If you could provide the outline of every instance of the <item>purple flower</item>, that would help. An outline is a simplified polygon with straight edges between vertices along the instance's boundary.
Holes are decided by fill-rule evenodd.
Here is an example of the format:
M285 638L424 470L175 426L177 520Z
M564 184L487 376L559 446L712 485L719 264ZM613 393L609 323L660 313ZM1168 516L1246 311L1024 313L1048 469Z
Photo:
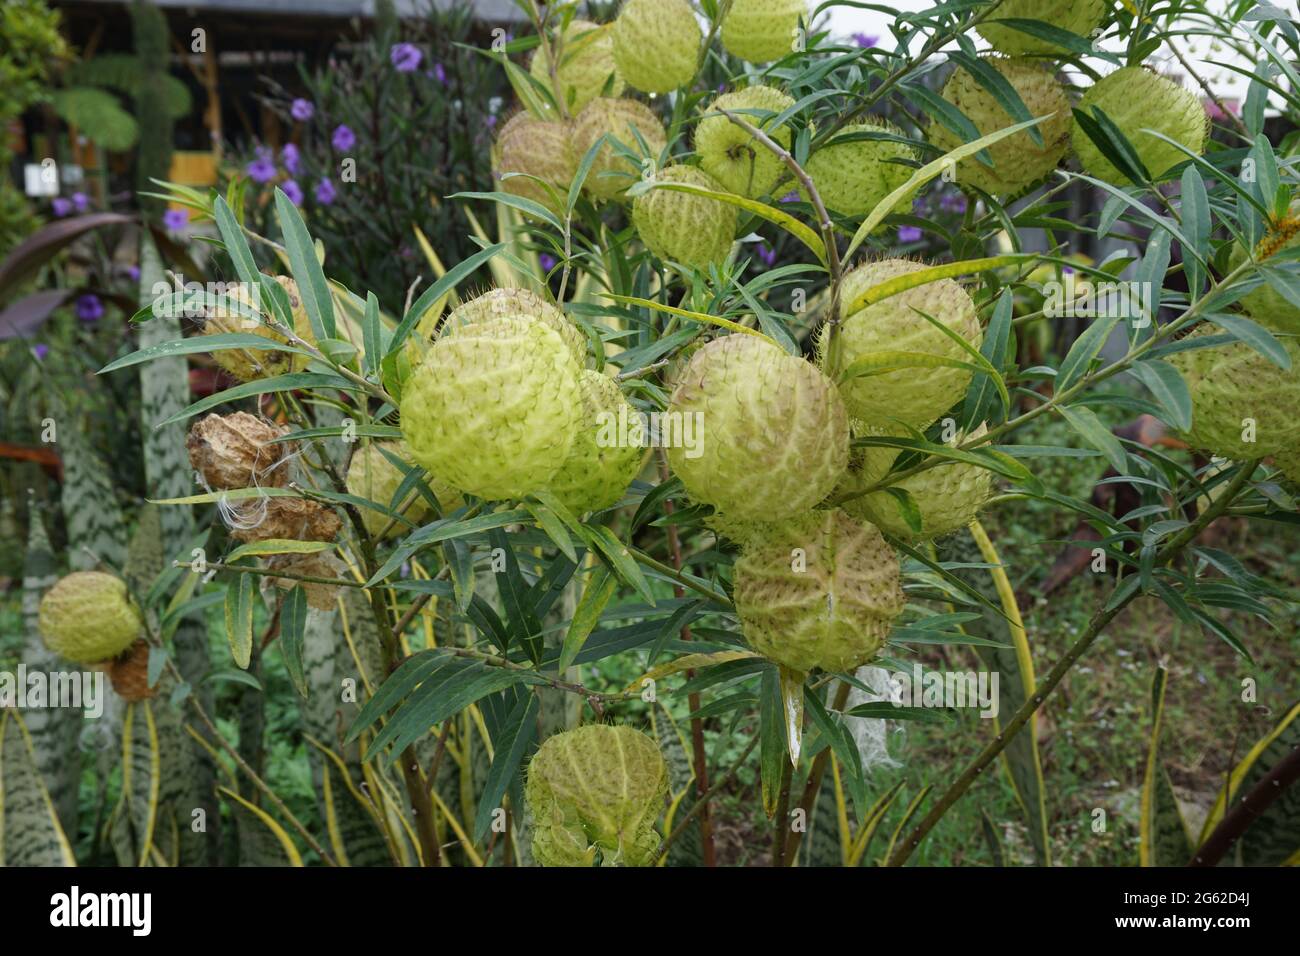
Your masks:
M490 129L494 128L498 121L498 117L494 115L489 115L484 119L485 126Z
M433 71L433 75L444 87L448 82L446 72L443 64L439 62L434 65Z
M557 265L557 260L552 256L546 253L539 253L539 263L544 272L549 272Z
M314 105L309 101L302 98L293 99L290 109L290 114L294 120L301 122L305 122L311 119L314 114Z
M964 213L967 208L967 201L964 195L960 193L949 193L942 196L939 204L941 209L947 212L958 214Z
M346 125L340 124L333 132L331 141L334 149L340 152L345 152L351 149L356 143L356 137L352 130Z
M330 205L336 200L336 191L331 180L327 178L319 181L315 188L314 193L317 202L322 205Z
M301 187L292 179L287 179L279 186L285 194L295 206L301 206L304 197Z
M778 200L783 203L795 202L799 201L800 197L797 190L792 190L787 193Z
M297 146L292 143L288 143L283 148L281 152L281 160L285 168L290 175L295 175L299 172L300 158L300 154Z
M34 357L38 360L42 360L49 354L49 345L42 343L37 343L31 350Z
M139 266L135 265L129 265L126 269L126 274L130 281L135 282L139 281L141 273Z
M74 205L72 201L62 196L53 199L51 204L53 215L57 217L64 217L70 215L74 209Z
M422 58L422 53L415 45L403 42L393 45L390 50L390 59L394 67L398 72L409 73L417 70Z
M875 35L869 35L861 32L853 33L851 38L856 46L860 48L871 48L876 46L880 38Z
M184 231L188 225L189 219L189 212L185 209L181 208L179 209L168 209L163 216L163 223L168 232L177 233Z
M759 259L769 268L775 264L777 256L775 251L765 242L757 244L756 253Z
M72 195L71 200L73 205L78 213L84 213L88 210L89 204L89 200L85 193L77 192Z
M270 150L264 147L259 147L256 152L258 156L246 166L246 172L255 183L265 184L276 176L277 170L272 160Z
M898 238L900 242L905 244L920 241L923 234L920 227L912 226L901 226L898 230Z
M78 298L75 307L75 313L82 322L91 323L98 321L104 314L104 308L100 299L92 294L85 294Z

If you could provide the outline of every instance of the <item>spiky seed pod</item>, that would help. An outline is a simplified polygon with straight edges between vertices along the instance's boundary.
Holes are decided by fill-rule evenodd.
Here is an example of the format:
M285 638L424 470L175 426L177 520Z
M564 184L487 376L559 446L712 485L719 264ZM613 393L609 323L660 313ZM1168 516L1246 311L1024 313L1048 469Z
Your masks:
M281 554L266 558L266 569L317 578L342 579L347 568L342 561L327 552L310 554ZM328 611L336 609L340 586L314 582L306 582L290 577L274 577L264 579L274 586L287 591L302 585L309 606L316 609Z
M439 478L461 491L490 499L518 498L545 487L562 466L573 444L581 414L577 362L559 334L542 322L523 314L473 324L454 335L439 338L407 383L401 401L401 427L413 459Z
M776 521L810 510L834 488L847 465L849 434L845 408L832 383L811 364L754 335L734 334L715 340L696 352L678 380L669 404L669 412L687 422L700 422L702 428L693 449L675 441L666 452L670 463L691 496L734 519Z
M387 507L392 506L394 496L405 480L406 474L392 459L412 464L409 452L402 442L372 442L356 450L350 461L345 481L348 492ZM405 533L408 526L392 519L387 513L371 508L361 508L361 515L364 526L371 535L376 535L391 524L387 537ZM417 525L429 516L431 509L417 488L412 489L399 505L392 508ZM452 511L464 504L463 498L447 484L429 475L428 483L443 512Z
M108 666L108 674L110 683L116 693L128 702L137 702L153 698L155 694L148 681L148 664L150 653L150 646L147 641L141 639L134 642L125 654L112 660Z
M1077 108L1090 117L1094 107L1100 108L1129 141L1149 174L1158 181L1171 169L1187 160L1186 155L1169 143L1143 130L1155 130L1198 154L1203 153L1209 134L1210 122L1202 103L1193 93L1144 67L1125 67L1105 77L1084 93ZM1097 178L1118 186L1130 186L1130 180L1106 158L1075 119L1072 123L1072 145L1085 171Z
M1006 19L1036 20L1087 38L1103 21L1108 7L1107 0L1004 0L993 12L992 19L977 26L977 31L998 52L1013 56L1063 54L1065 49L1049 41L1038 38L1009 26L991 21Z
M850 313L854 300L871 288L892 279L927 268L925 264L909 260L889 259L865 263L844 276L840 308L842 322L837 347L828 353L826 326L819 342L823 370L834 380L856 360L881 351L917 352L966 362L968 354L921 314L932 317L978 349L983 337L974 302L959 284L949 278L929 282ZM972 373L962 368L939 366L908 368L840 382L839 389L851 416L873 426L897 422L924 428L963 397Z
M691 82L697 70L702 34L700 26L687 0L626 0L612 28L613 55L618 72L631 87L649 93L668 93Z
M905 606L898 558L874 526L858 521L838 509L813 512L772 531L766 539L748 541L735 565L735 602L747 643L762 655L799 673L819 668L837 672L852 670L872 660L887 638L892 622Z
M440 336L452 335L464 327L501 318L528 316L541 322L556 332L570 349L576 362L581 366L585 364L587 353L587 337L561 310L538 294L527 289L495 288L465 302L450 313L440 329Z
M99 663L118 656L140 637L143 624L140 612L130 597L125 583L114 575L95 571L72 572L61 579L42 597L38 613L38 628L45 644L50 650L71 661L84 664Z
M972 156L957 164L957 182L1000 195L1016 194L1049 174L1059 163L1069 148L1072 114L1064 90L1052 72L1033 60L989 57L983 60L1001 75L1018 94L1031 116L1052 116L1036 127L1042 137L1041 145L1035 142L1028 130L1003 139L988 148L992 169ZM1016 122L993 95L964 68L958 68L943 87L942 96L971 120L981 137L996 132ZM937 121L931 125L929 135L933 144L945 153L956 148L965 140Z
M1280 339L1291 359L1291 370L1284 370L1243 342L1177 352L1170 359L1186 380L1193 403L1192 427L1188 436L1193 445L1230 460L1241 461L1273 456L1300 442L1300 342L1288 337ZM1197 330L1189 339L1211 334Z
M685 266L707 270L710 265L725 261L730 252L737 223L736 208L711 198L667 189L653 189L636 197L633 203L633 223L644 244L661 260L681 262ZM656 172L656 181L690 184L713 191L725 191L716 180L693 166L673 165Z
M573 446L565 462L548 487L570 511L577 515L610 507L619 501L639 470L643 456L642 448L621 442L620 409L626 422L638 414L626 400L616 382L606 375L590 370L582 370L579 378L583 415Z
M539 747L529 764L525 794L533 825L532 856L543 866L592 866L599 853L601 866L653 866L660 839L653 826L663 807L668 777L666 765L654 739L630 727L593 724L551 736Z
M254 293L241 283L227 293L227 297L237 303L260 311L257 319L237 311L234 307L214 307L207 311L202 332L207 335L234 333L254 334L279 343L288 344L288 339L267 324L275 313L260 288ZM301 370L310 362L309 356L296 352L273 350L222 349L212 353L213 360L238 380L245 382ZM288 297L294 324L293 332L300 339L315 346L315 335L295 281L288 276L275 276L274 281L284 289Z
M788 94L768 86L757 84L716 97L695 130L695 147L701 169L719 182L726 191L751 198L762 196L773 188L787 167L778 157L719 111L765 110L775 115L762 117L739 111L739 117L762 130L775 141L787 149L791 147L792 133L788 125L772 126L777 116L796 102Z
M1300 335L1300 307L1287 300L1267 280L1240 299L1239 303L1254 321L1276 331ZM1300 202L1292 202L1288 215L1271 227L1253 251L1256 262L1265 262L1285 249L1291 249L1300 244ZM1234 246L1229 262L1230 271L1239 268L1250 257L1240 244Z
M571 142L571 123L541 120L527 113L518 113L502 126L493 151L493 170L503 191L535 201L553 212L558 212L576 171L576 163Z
M538 47L530 61L530 75L552 92L558 102L564 106L570 116L575 115L596 96L619 96L626 85L616 67L610 26L575 18L562 33L557 71L558 89L552 85L549 46L545 44Z
M921 531L914 531L903 516L896 498L883 490L845 501L842 507L851 514L904 541L915 542L937 538L968 526L988 500L991 492L992 476L989 470L961 462L948 462L904 479L893 486L907 492L920 515ZM860 468L851 472L845 486L863 488L878 481L887 474L899 453L897 449L880 446L871 446L864 449ZM958 433L948 445L954 447L971 438L979 438L988 429L982 424L969 434Z
M333 541L341 528L341 520L332 509L312 500L290 497L269 497L227 504L222 511L233 538L242 542L252 542L277 539L304 541Z
M805 167L825 205L830 209L851 216L865 215L908 179L914 170L906 163L915 159L915 152L905 144L883 139L861 139L834 142L817 150L809 159ZM897 129L886 124L862 122L845 126L837 140L842 136L865 135L901 135ZM906 208L910 201L906 196L894 209Z
M655 165L667 144L665 129L658 116L647 105L631 99L599 97L591 101L575 119L573 139L575 156L581 160L602 135L610 136L598 151L583 184L583 189L596 200L611 200L619 197L642 177L645 159ZM615 140L640 159L634 160L616 146Z
M296 442L275 442L289 430L243 411L225 415L209 414L191 427L186 440L187 449L192 467L198 472L207 487L214 490L225 490L252 487L286 487L291 477L290 465L297 450Z
M806 0L734 0L722 24L721 38L724 48L733 55L755 63L766 62L784 57L795 49L796 34L801 18L807 18Z

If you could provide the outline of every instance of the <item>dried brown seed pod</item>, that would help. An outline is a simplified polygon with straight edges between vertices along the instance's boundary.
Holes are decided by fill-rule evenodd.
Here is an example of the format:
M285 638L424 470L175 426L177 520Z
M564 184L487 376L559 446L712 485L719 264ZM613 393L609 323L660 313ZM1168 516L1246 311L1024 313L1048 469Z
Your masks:
M115 692L130 703L149 699L155 696L155 690L150 688L148 679L149 645L145 640L137 640L123 655L111 661L108 667L109 680Z
M279 539L306 541L331 541L337 536L342 522L332 509L311 500L291 497L273 497L238 503L238 509L230 508L234 519L229 521L232 537L242 542L249 542Z
M251 487L285 487L290 480L290 462L298 447L292 442L272 443L288 430L249 413L236 412L226 415L210 414L193 425L187 437L187 447L191 463L210 489L223 490Z
M287 554L270 557L266 562L267 569L314 577L338 579L343 576L345 566L339 559L327 552L312 554ZM269 579L275 586L284 590L291 590L300 584L304 589L308 605L313 608L326 611L335 609L340 586L301 581L294 578L276 577Z

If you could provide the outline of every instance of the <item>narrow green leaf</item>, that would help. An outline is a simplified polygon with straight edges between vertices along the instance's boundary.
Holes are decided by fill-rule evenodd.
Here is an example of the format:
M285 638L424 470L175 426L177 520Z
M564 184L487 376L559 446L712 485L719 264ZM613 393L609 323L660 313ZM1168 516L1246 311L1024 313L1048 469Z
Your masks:
M238 582L232 582L228 587L226 593L224 618L227 635L234 661L239 668L246 670L251 662L253 611L253 576L246 574L240 574Z
M312 326L315 337L318 341L336 337L336 325L332 296L322 268L316 256L314 244L298 209L280 188L275 188L275 204L292 273L298 287L299 294Z
M303 656L305 640L306 619L308 606L305 590L300 584L291 589L285 597L281 608L280 623L280 644L286 669L292 683L304 700L310 696L305 675Z

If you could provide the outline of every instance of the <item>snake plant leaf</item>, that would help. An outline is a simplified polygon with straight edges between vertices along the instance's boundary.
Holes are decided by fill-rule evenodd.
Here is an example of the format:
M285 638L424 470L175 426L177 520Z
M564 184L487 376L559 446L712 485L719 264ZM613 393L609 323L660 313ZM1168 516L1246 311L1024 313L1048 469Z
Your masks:
M31 740L20 712L15 709L0 710L0 864L7 866L76 866L73 850L55 812L53 802L37 767Z
M54 804L57 816L67 830L75 833L77 828L80 763L76 758L79 737L84 721L82 713L73 708L55 707L28 707L25 712L26 727L32 743L33 758ZM37 622L40 601L45 592L57 579L57 564L48 539L43 518L38 508L32 506L29 511L29 542L24 566L22 606L26 637L21 656L30 671L49 672L63 668L62 660L47 648L40 637Z
M1226 861L1243 866L1300 865L1300 788L1290 786L1266 808L1237 841ZM1198 845L1206 840L1223 819L1226 806L1250 791L1284 757L1300 745L1300 702L1296 702L1283 716L1276 726L1255 744L1230 774L1227 785L1220 793L1204 825Z
M234 817L239 836L239 862L241 866L302 867L303 860L293 841L283 827L267 812L226 787L219 787L218 791L225 799Z
M1168 672L1164 667L1157 667L1152 681L1151 694L1152 721L1140 803L1139 858L1141 866L1179 866L1187 864L1192 852L1190 835L1174 794L1168 776L1159 758L1160 735L1163 721Z

